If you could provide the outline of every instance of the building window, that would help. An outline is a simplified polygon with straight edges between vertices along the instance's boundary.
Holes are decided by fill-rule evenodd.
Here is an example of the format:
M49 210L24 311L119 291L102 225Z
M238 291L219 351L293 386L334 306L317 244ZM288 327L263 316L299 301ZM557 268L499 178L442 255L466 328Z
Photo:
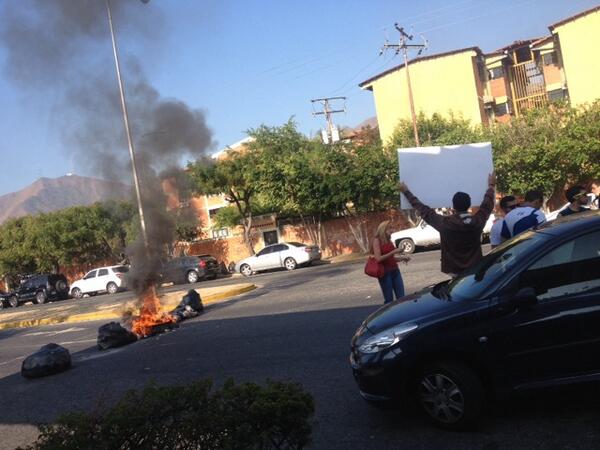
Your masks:
M489 78L491 80L500 78L504 76L504 71L502 66L498 66L500 67L495 67L488 70Z
M560 101L565 99L565 93L563 89L558 89L550 91L546 94L548 95L548 100L551 102Z
M494 114L496 117L505 115L510 113L509 112L508 104L506 101L505 103L495 104L493 107Z
M555 51L551 51L553 52L546 53L542 55L541 56L543 65L556 65L557 63L557 56Z
M221 238L229 236L229 232L228 228L221 228L219 229L213 229L212 232L212 236L214 239Z
M515 50L515 54L516 62L517 64L529 61L533 58L532 57L530 49L528 46L524 46Z

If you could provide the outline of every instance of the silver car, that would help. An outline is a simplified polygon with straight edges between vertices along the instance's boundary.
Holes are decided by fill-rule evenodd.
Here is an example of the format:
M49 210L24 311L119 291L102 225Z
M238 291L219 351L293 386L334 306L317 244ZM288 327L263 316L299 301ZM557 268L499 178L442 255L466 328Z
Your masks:
M244 259L238 262L235 267L235 271L247 276L259 271L277 268L285 268L288 270L293 270L299 265L309 265L314 261L321 259L321 251L319 247L314 245L307 245L295 242L273 244L265 247L255 255Z

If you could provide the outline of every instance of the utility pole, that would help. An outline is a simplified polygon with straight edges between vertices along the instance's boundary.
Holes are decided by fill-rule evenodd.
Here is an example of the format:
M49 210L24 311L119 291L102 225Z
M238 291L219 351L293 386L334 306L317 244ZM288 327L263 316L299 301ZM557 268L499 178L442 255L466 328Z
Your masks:
M427 42L423 36L424 44L413 44L409 43L413 40L413 36L406 33L396 22L394 25L396 29L400 34L400 39L398 44L390 44L386 41L380 51L382 55L387 49L391 48L395 49L395 53L397 56L402 50L404 61L408 90L409 103L413 127L414 137L417 148L420 146L416 116L409 70L408 59L408 49L418 49L417 57L419 56L426 47L427 49Z
M337 141L340 138L334 140L334 133L335 127L332 120L332 114L346 112L345 106L341 109L332 109L330 105L330 101L345 101L347 97L327 97L323 98L311 99L311 103L313 104L313 109L315 103L320 103L322 106L322 111L313 111L313 116L320 115L325 115L326 120L327 124L327 133L328 139L326 143Z
M118 84L124 123L130 156L132 167L132 171L141 229L144 246L147 258L150 257L149 243L147 231L141 192L134 148L130 127L128 113L120 67L116 38L113 25L112 14L110 4L110 0L105 0L112 45ZM147 0L142 0L143 3L147 3Z

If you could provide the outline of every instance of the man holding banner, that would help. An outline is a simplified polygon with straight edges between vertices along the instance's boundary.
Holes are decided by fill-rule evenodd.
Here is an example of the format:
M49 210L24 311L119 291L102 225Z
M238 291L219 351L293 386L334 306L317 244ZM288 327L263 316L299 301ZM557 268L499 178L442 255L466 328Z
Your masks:
M456 192L452 199L454 213L449 216L442 216L433 209L423 203L414 195L410 191L404 182L400 182L399 187L400 191L410 203L420 214L422 219L438 231L441 238L441 271L449 275L454 276L476 263L482 258L481 243L481 236L485 225L494 207L496 178L494 172L488 176L488 188L477 213L471 215L468 211L471 206L471 200L470 195L464 192Z

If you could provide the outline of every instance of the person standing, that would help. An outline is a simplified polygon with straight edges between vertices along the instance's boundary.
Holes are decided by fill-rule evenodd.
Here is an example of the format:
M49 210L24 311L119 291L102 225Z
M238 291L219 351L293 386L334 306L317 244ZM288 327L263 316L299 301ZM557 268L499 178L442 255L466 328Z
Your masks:
M543 205L543 193L538 190L530 190L525 195L523 204L509 212L504 219L501 234L503 238L508 239L513 237L527 230L546 222L546 218L544 214L540 209Z
M378 262L382 263L385 271L384 277L378 279L384 299L384 304L392 302L395 295L396 301L405 295L403 280L397 262L396 255L402 252L402 248L396 248L390 239L391 231L389 228L390 221L387 220L380 223L377 228L375 237L372 242L372 249L374 257ZM407 256L400 256L398 260L407 262L411 259Z
M600 209L600 180L594 180L591 184L590 189L591 193L595 196L592 199L591 205L592 209Z
M587 206L588 200L586 189L580 185L576 185L568 189L565 193L566 198L570 202L567 208L564 209L559 212L559 216L563 217L582 212L590 210Z
M505 238L503 238L501 234L504 217L511 211L518 206L517 200L513 195L509 195L501 198L499 205L501 211L504 216L494 221L493 225L490 231L490 243L492 248L497 246L504 242Z
M488 187L478 211L472 216L468 211L471 206L471 198L467 193L461 192L455 193L452 199L454 213L448 216L437 214L435 210L424 204L415 196L403 182L399 183L399 188L411 204L420 214L423 219L440 233L441 247L441 271L453 277L482 259L481 242L481 236L486 222L494 207L494 202L496 178L494 172L488 176Z

